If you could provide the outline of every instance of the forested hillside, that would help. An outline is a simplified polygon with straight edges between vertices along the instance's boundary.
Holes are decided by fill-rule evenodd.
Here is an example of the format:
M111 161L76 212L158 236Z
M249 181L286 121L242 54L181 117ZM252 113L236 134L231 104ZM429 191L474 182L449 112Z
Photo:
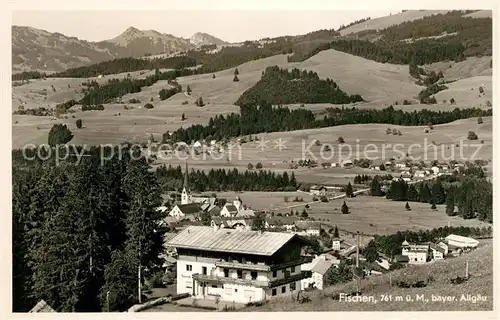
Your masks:
M275 66L266 68L261 80L251 88L245 91L235 103L240 106L242 105L255 104L261 101L265 101L274 105L281 104L308 103L320 103L347 104L355 102L364 101L360 95L349 95L342 91L334 81L328 78L322 81L317 74L311 71L295 69L291 70L283 69Z

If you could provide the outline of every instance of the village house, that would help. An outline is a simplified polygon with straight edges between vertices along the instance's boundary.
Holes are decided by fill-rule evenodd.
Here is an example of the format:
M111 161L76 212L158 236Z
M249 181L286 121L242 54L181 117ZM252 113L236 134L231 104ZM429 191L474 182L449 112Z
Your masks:
M226 229L220 229L216 227L198 227L190 226L169 241L169 245L176 248L178 253L177 266L177 294L187 293L199 299L217 299L230 302L243 303L262 301L281 296L293 294L300 290L300 280L310 277L311 271L301 271L301 264L311 262L311 258L301 256L302 247L310 244L307 240L292 233L269 232Z
M309 191L311 195L321 196L326 195L326 192L327 190L325 186L319 186L313 185L315 186L311 186Z
M294 224L295 224L296 229L299 230L299 234L301 234L309 236L319 236L320 234L321 228L321 224L320 222L310 221L296 220Z
M420 245L410 244L405 240L402 244L402 255L407 256L409 261L407 262L410 264L423 264L427 262L428 262L430 256L429 255L429 244L424 244Z
M341 249L341 245L343 241L343 239L337 238L333 238L332 241L332 250L336 251L340 251Z
M212 217L211 224L212 227L225 228L233 229L250 230L253 224L253 220L252 218L248 218L228 217L229 218L223 217Z
M439 246L435 244L431 244L430 247L431 252L433 261L434 260L443 260L445 256L446 251L444 248Z
M309 288L314 288L319 290L323 290L326 285L327 278L327 274L332 268L337 267L341 260L335 259L330 259L325 256L327 255L320 255L316 256L312 262L306 263L301 266L301 269L311 271L311 277L307 278L301 280L301 290L305 290Z
M191 203L189 204L182 204L178 205L178 204L173 207L169 213L169 216L173 217L177 220L181 220L188 219L193 221L199 218L203 210L202 210L200 205L195 203Z
M438 242L437 246L444 250L444 256L459 256L465 252L470 251L474 249L479 245L479 241L475 239L468 237L461 236L452 234Z
M273 216L275 217L270 217L266 219L265 224L265 228L268 229L282 229L288 231L294 231L296 228L295 223L298 219L298 218L291 216Z

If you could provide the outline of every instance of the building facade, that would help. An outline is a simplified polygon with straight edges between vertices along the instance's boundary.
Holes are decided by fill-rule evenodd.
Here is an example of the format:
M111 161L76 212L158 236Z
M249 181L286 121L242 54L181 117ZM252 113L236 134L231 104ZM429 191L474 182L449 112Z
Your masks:
M213 227L190 226L169 241L169 245L176 248L178 254L177 259L177 293L188 293L198 298L243 303L261 301L288 294L292 294L300 289L300 281L310 276L311 271L301 271L301 265L312 259L301 256L301 248L309 242L293 233L265 232L229 229Z
M410 244L405 240L402 245L402 255L408 257L408 263L411 264L424 264L428 262L429 256L429 251L430 249L428 244L426 245L418 245Z

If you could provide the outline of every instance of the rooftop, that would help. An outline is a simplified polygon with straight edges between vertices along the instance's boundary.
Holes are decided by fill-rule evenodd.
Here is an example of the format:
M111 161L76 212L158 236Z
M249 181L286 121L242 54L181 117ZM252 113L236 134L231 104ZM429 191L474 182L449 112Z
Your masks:
M334 262L330 260L327 260L319 259L314 265L311 269L312 272L314 272L318 273L322 275L326 274L327 271L333 266L334 266Z
M201 211L203 211L202 210L199 204L195 203L191 203L189 204L178 204L177 206L182 213L187 214L197 213Z
M294 238L305 240L292 233L246 231L231 229L214 229L213 227L197 226L189 226L175 237L169 241L168 245L178 248L213 251L271 256L287 243Z

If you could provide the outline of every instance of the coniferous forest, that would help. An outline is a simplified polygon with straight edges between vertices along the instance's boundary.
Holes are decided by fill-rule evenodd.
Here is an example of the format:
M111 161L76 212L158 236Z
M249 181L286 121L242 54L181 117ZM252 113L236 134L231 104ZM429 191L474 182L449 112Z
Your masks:
M13 310L27 312L42 298L57 311L73 312L84 311L107 311L108 301L110 311L123 311L138 301L137 290L137 270L142 267L144 275L162 265L157 256L162 251L162 235L155 232L157 218L155 209L161 202L158 184L145 159L132 160L127 152L122 152L119 159L117 149L113 158L101 165L100 147L89 150L89 157L83 157L78 166L69 161L55 165L53 159L45 161L16 161L21 157L13 155L13 200Z
M256 104L263 100L274 105L281 104L306 103L318 103L347 104L355 102L364 101L360 95L349 95L342 91L334 81L328 78L322 81L315 72L297 69L287 70L276 66L266 68L266 69L260 81L252 87L244 92L234 104L239 105Z

